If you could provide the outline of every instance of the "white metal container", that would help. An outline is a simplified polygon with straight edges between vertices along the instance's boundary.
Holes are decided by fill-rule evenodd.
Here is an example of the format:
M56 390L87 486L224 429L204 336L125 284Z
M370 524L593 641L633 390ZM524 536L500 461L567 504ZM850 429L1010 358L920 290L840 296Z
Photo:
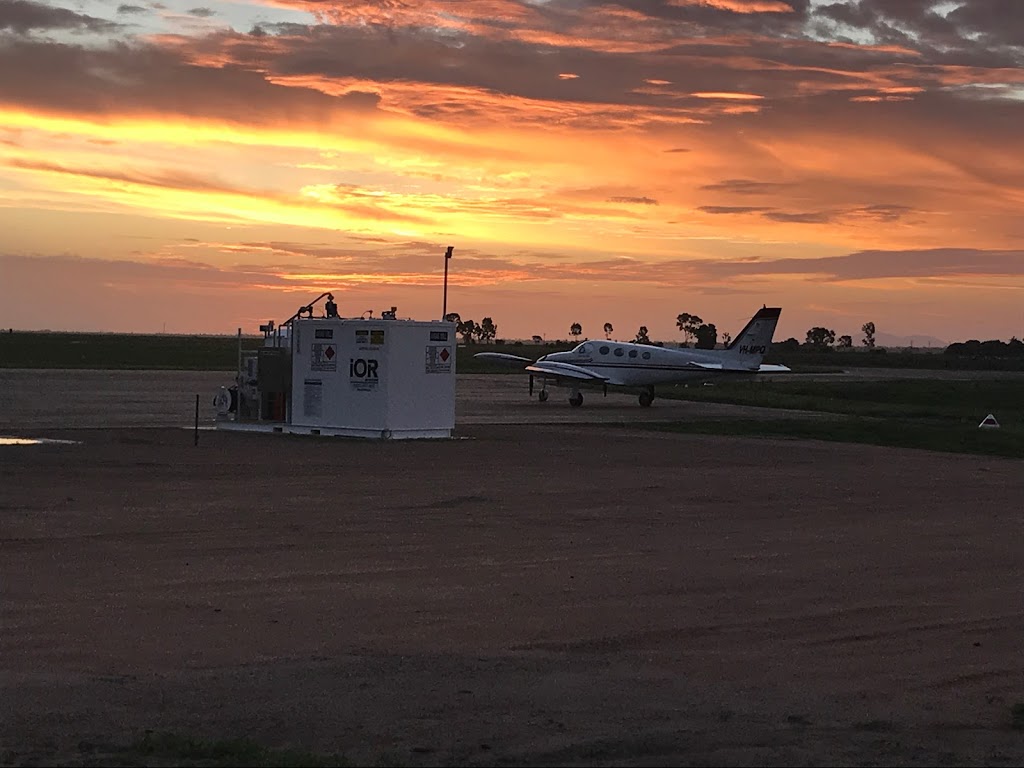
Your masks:
M312 318L297 320L292 327L290 408L286 428L291 432L394 438L450 437L455 421L455 324L450 322L383 319Z

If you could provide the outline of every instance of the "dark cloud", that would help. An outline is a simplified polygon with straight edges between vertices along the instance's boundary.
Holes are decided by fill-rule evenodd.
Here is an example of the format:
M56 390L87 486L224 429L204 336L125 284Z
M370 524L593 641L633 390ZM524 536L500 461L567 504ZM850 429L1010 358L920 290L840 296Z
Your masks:
M820 17L854 27L862 28L870 25L876 17L860 3L836 2L819 7L815 13Z
M68 10L26 0L4 0L0 5L0 30L10 30L19 34L26 34L34 30L69 30L86 31L98 33L113 32L121 28L119 24Z
M893 222L903 218L906 214L911 213L914 209L908 206L900 205L876 204L853 210L849 213L873 219L883 222Z
M203 7L197 7L188 10L185 12L189 15L201 18L209 18L215 16L216 12L211 9Z
M751 206L700 206L697 210L710 214L735 214L758 213L767 212L771 210L770 208Z
M763 214L765 218L778 222L789 223L812 224L819 224L828 223L834 221L836 217L835 213L822 211L812 212L797 212L793 213L778 211L768 211Z
M709 3L636 2L621 6L603 3L552 2L542 5L496 0L463 25L438 32L448 16L459 18L449 5L360 3L303 5L337 24L262 24L246 34L220 30L196 38L163 38L158 45L112 45L108 50L76 50L56 42L43 49L24 46L1 52L5 69L30 73L31 84L0 84L0 98L60 110L105 111L116 103L128 111L158 111L176 104L183 115L209 109L214 118L232 114L257 123L283 113L303 117L339 107L356 107L356 96L343 104L314 90L337 91L338 82L378 83L382 94L365 97L364 106L397 109L437 121L497 120L550 121L551 115L532 108L533 102L559 103L561 125L607 130L678 125L697 120L715 126L723 118L759 126L805 111L816 124L851 98L912 99L915 111L926 90L947 114L970 95L965 90L934 92L954 79L970 81L1000 76L984 68L1008 63L1005 54L928 51L925 59L911 50L883 50L854 46L828 46L804 38L795 23L809 20L807 2L791 3L793 13L740 13ZM764 97L754 102L692 99L690 93L738 92ZM784 23L786 31L762 26L744 36L729 25ZM855 6L867 24L880 10ZM848 113L859 123L868 115L863 104ZM19 7L57 13L53 9L19 0ZM642 45L637 53L620 51L636 37ZM558 79L566 71L580 75L576 80ZM979 124L990 120L984 109L976 116ZM642 86L653 79L667 84L654 88ZM735 188L717 191L744 193L737 179ZM458 6L463 15L478 6ZM361 23L380 16L389 22ZM972 119L958 113L955 123ZM632 13L625 21L613 14ZM435 85L450 89L438 95ZM690 151L678 146L667 152Z
M908 206L883 204L839 209L812 211L782 211L772 207L754 206L700 206L698 210L711 214L740 214L759 213L766 219L782 223L814 224L838 223L851 219L866 219L886 223L897 221L915 209Z
M650 19L665 23L685 25L693 29L719 29L729 32L754 32L764 34L796 33L807 19L811 0L677 0L622 0L621 5ZM570 0L558 0L557 4L563 7L574 7ZM583 7L607 5L602 1L583 3Z
M234 121L256 125L295 120L326 123L337 110L360 110L370 107L376 96L359 93L350 98L329 96L317 90L272 84L260 72L232 65L204 67L191 64L179 50L143 45L120 45L107 49L95 49L23 39L0 47L0 71L19 72L18 78L0 78L0 103L17 104L46 111L55 110L101 116L109 114L144 115L165 114Z
M935 0L855 0L851 2L835 2L816 8L813 20L826 25L833 22L870 35L877 43L905 45L939 58L973 56L986 57L994 55L1021 62L1024 58L1021 51L1011 49L1024 43L1024 5L1016 0L967 0L949 9Z
M145 14L150 12L149 8L133 5L119 5L117 9L118 14L132 15L133 14Z
M769 194L790 185L772 182L761 182L748 179L729 179L715 183L701 186L700 189L706 191L712 191L744 195Z
M254 54L281 76L366 77L384 83L414 79L435 84L481 88L495 93L562 102L648 106L700 118L738 107L734 104L687 101L690 93L744 90L766 98L797 95L851 84L846 70L863 73L863 92L870 92L877 76L868 69L886 60L907 59L907 54L860 52L802 41L796 33L782 48L764 25L764 17L791 16L804 18L807 4L797 4L795 14L760 13L739 14L701 3L676 8L662 3L635 3L626 7L636 15L625 20L608 15L616 5L553 3L529 6L530 25L495 39L490 20L470 18L469 29L453 28L441 37L424 19L444 25L445 15L432 16L431 3L424 3L419 15L400 5L406 14L391 13L388 26L360 25L382 7L357 3L314 7L335 25L275 25L278 49L272 61L265 61L265 51L244 48L224 38L239 63L246 63L246 53ZM449 101L417 107L418 113L431 117L459 115L459 104ZM750 37L720 37L735 32L729 25L737 19L754 25ZM642 49L633 56L619 49L636 41ZM563 72L579 75L569 82L558 78ZM524 5L505 3L511 14ZM691 19L674 28L671 19ZM653 80L665 84L658 87L642 87ZM692 23L692 18L705 19L705 24Z
M888 278L953 278L965 276L995 276L1018 277L1024 273L1024 250L991 250L948 248L914 250L865 250L841 256L803 259L791 258L751 262L718 262L701 265L701 270L714 277L786 275L814 275L825 281L840 281Z
M953 24L969 33L979 34L982 44L994 45L1024 46L1024 4L1015 0L973 0L964 3L950 13L948 18Z
M649 205L658 205L658 201L655 199L647 197L614 196L607 199L610 202Z

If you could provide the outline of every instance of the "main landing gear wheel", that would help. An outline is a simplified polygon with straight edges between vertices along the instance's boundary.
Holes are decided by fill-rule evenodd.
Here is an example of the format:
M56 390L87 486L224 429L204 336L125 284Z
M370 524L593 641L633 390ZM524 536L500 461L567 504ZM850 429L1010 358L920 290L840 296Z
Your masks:
M539 391L537 396L539 402L546 402L549 396L546 390Z
M573 407L578 407L582 405L583 401L583 393L577 393L569 397L568 403Z
M643 407L649 407L653 404L654 397L653 393L649 392L642 392L639 396L639 404Z

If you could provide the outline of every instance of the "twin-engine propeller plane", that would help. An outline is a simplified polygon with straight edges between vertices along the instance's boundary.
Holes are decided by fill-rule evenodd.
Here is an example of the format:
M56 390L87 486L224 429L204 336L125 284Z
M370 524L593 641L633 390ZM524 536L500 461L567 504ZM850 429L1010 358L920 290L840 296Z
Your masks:
M529 392L533 396L535 376L540 378L539 402L548 400L547 383L571 387L569 403L576 408L583 404L582 386L602 386L606 395L608 387L640 388L639 401L641 406L648 407L653 403L656 385L678 383L719 374L752 374L770 372L788 372L789 368L782 365L765 365L760 362L768 350L782 309L764 307L757 312L731 344L723 350L673 349L638 343L603 341L588 341L580 344L571 351L548 354L536 360L509 354L484 352L476 354L476 358L523 366L530 373Z

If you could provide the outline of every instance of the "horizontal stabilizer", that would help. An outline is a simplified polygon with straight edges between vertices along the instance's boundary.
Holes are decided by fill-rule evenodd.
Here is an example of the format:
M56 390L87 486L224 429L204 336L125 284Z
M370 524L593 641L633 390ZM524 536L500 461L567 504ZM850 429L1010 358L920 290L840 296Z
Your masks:
M494 352L482 352L474 355L474 358L507 364L514 364L519 365L533 363L532 359L514 355Z
M728 360L724 363L711 363L695 362L691 361L688 365L692 367L704 370L731 373L753 373L758 372L758 368L747 365L738 364L734 361Z
M601 376L586 368L566 363L542 360L526 367L527 371L551 376L579 380L602 382L608 381L606 377Z
M724 364L716 363L690 362L689 365L693 367L705 370L710 370L726 372L770 373L779 372L790 372L791 369L783 365L762 364L757 367L753 367L738 365L728 362Z

